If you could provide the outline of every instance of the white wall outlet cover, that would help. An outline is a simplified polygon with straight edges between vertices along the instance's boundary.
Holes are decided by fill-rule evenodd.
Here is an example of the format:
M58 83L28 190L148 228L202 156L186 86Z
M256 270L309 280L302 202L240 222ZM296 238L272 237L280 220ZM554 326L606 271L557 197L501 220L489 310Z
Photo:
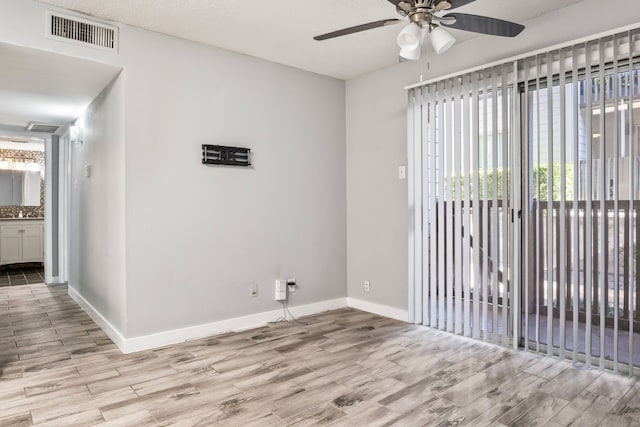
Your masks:
M258 285L256 284L250 284L249 287L249 292L251 297L257 297L258 295Z
M401 180L405 180L406 178L406 166L399 166L398 169L398 178Z
M87 179L88 178L91 176L91 165L87 164L85 164L84 167L84 175Z
M275 300L278 301L282 301L286 300L287 294L287 285L285 280L276 280L275 283Z
M364 281L364 291L366 292L370 292L370 281L366 280L368 281Z

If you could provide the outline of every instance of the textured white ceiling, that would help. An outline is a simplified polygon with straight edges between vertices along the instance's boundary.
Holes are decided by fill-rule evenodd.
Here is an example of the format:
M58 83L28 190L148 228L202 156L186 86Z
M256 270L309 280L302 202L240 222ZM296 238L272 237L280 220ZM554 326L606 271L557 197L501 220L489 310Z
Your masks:
M0 117L0 132L7 131L19 132L25 128L29 121L33 121L63 125L67 124L78 118L90 103L120 71L117 67L8 44L0 43Z
M394 6L385 0L135 0L40 0L47 3L106 19L215 46L302 69L342 79L349 79L393 64L398 62L398 49L394 40L402 25L380 28L332 40L320 42L312 40L313 36L342 28L378 20L397 17ZM517 22L521 22L580 1L576 0L479 0L457 10L461 12L485 15ZM460 43L474 36L470 33L453 30ZM491 36L482 36L491 44Z

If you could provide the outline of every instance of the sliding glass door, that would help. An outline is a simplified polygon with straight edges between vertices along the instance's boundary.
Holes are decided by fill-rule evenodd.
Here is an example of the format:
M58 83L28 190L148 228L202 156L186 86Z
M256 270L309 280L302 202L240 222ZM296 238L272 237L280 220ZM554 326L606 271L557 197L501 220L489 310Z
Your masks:
M408 90L409 207L409 260L410 318L416 323L470 337L573 360L584 365L632 373L640 363L640 194L640 31L636 30L419 85Z
M640 366L640 311L637 269L640 253L637 249L640 230L638 221L640 165L639 129L640 121L640 65L628 49L629 36L619 36L522 60L520 68L525 75L521 90L526 169L523 191L526 196L526 245L524 253L526 275L523 282L523 344L526 348L604 368L629 371L631 365ZM621 54L623 46L627 46L627 54Z
M467 336L507 345L518 343L514 329L519 325L514 316L519 316L513 263L517 260L514 228L513 189L520 182L513 177L513 162L518 156L519 141L513 131L517 115L515 98L517 94L515 64L511 63L449 79L411 91L409 117L411 135L409 153L412 158L410 200L413 229L410 238L413 320L428 326Z

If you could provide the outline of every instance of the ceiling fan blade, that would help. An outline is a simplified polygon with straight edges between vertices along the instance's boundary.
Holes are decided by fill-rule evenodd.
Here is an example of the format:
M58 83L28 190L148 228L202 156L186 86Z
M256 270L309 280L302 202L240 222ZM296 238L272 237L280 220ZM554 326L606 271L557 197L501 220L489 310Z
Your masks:
M409 13L414 4L413 1L415 0L387 0L391 3L399 10L403 10L404 12Z
M387 19L360 25L343 29L332 32L314 37L314 40L320 41L338 37L355 33L372 29L385 26L393 25L402 21L394 18L392 19Z
M456 8L461 7L467 4L474 2L476 0L447 0L451 5L451 7L447 10L451 10Z
M479 33L507 37L514 37L520 34L525 28L523 25L494 18L468 14L456 13L444 15L442 23L451 28ZM451 23L446 22L446 18L455 18L455 22Z

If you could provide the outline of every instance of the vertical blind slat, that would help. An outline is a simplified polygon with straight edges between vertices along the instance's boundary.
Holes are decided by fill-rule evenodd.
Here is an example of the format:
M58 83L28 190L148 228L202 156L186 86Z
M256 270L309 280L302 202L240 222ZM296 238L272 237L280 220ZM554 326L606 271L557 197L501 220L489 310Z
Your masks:
M415 219L414 215L416 202L414 190L415 186L415 180L413 177L413 168L409 166L407 175L408 181L408 222L409 226L408 233L408 282L410 296L413 293L413 304L409 304L408 317L411 322L416 322L415 309L420 303L418 299L418 295L415 291L415 268L416 268L414 255L415 249ZM414 123L415 93L415 89L407 92L407 101L408 105L407 116L407 127L408 143L407 147L408 165L413 164L413 154L415 142L414 134L416 127Z
M429 216L428 206L424 202L420 204L422 208L421 214L422 224L421 261L422 269L421 277L422 281L419 291L421 298L420 305L416 307L416 311L421 311L421 323L427 324L429 315L429 294L428 290L429 282L429 243L430 239ZM430 195L428 182L429 178L428 158L429 154L429 121L425 119L428 113L429 87L422 87L421 108L419 109L420 119L422 123L421 130L422 149L421 158L421 171L422 201L429 200Z
M439 182L438 201L438 271L439 275L438 282L438 303L437 326L440 329L444 329L444 322L445 318L444 314L445 306L445 264L445 229L445 185L444 181L445 173L445 151L444 147L445 139L445 119L446 104L444 100L446 97L445 81L439 86L443 93L439 100L439 105L438 131L439 135L438 142L438 155L439 169L438 178Z
M414 239L415 253L414 277L416 300L420 300L422 293L422 269L420 260L422 256L422 205L419 200L422 186L421 168L422 150L421 138L422 130L420 115L421 106L420 102L415 102L413 111L415 124L414 141L413 167L415 180L414 188L415 196L414 210L415 226L415 235ZM421 310L415 310L414 315L418 322L422 322L421 314ZM420 98L421 91L415 93L415 98Z
M511 179L510 191L511 197L511 210L512 214L510 225L510 258L513 269L510 275L510 309L512 313L510 320L513 326L510 332L513 348L518 350L520 343L522 319L521 306L522 265L521 248L522 241L521 226L522 199L521 198L522 176L520 168L515 167L522 157L522 148L521 133L513 131L522 128L521 104L514 94L509 96L509 100L512 104L510 108L511 118L509 122L509 133L511 150L508 163ZM518 87L517 82L518 71L517 62L513 62L510 66L512 78L509 83L509 87L515 92Z
M454 248L455 242L453 241L454 217L453 209L454 205L453 188L453 177L454 173L453 168L454 163L453 158L453 131L452 120L455 116L452 98L453 81L449 80L447 86L450 88L446 95L446 99L445 134L443 141L446 147L445 168L442 177L446 187L443 199L446 209L446 217L445 221L446 239L445 243L446 251L445 259L446 261L446 308L443 314L443 321L446 312L446 330L453 333L453 298L454 276ZM440 328L445 330L445 324Z
M629 146L630 157L629 190L629 213L630 217L629 226L629 238L631 247L635 247L634 242L636 223L636 217L637 213L634 209L635 189L635 181L636 177L635 164L636 155L635 150L635 134L633 108L633 96L636 90L635 80L633 73L635 66L634 50L635 46L634 33L630 31L628 36L629 38L629 61L630 95L628 99ZM628 346L629 370L629 376L633 377L634 373L633 333L634 327L634 301L630 293L629 298L628 316L629 320L629 342ZM635 286L637 279L637 273L633 274L630 271L630 284L628 292L631 293ZM628 266L634 265L635 260L633 250L630 250L628 254ZM636 241L635 244L640 243Z
M429 226L430 230L429 249L430 260L429 295L429 312L430 316L428 321L430 326L436 327L437 301L438 260L437 255L437 245L438 241L437 228L437 186L436 182L437 178L437 150L439 150L439 146L437 142L436 119L437 103L436 99L437 93L437 85L430 85L429 89L431 96L429 107L430 139L430 157L429 161L430 165L430 197L428 201L430 216L430 222Z
M619 304L620 265L619 254L619 235L620 231L619 218L620 213L619 206L619 150L620 141L619 122L619 72L618 59L619 53L618 38L614 35L613 44L613 81L614 117L613 122L614 162L613 181L614 185L613 194L614 205L613 212L613 242L614 264L614 276L613 315L614 319L613 330L613 369L616 374L619 371L618 362L618 352Z
M547 310L546 319L547 333L546 340L548 356L553 356L553 332L554 298L554 244L553 189L554 172L553 155L554 143L553 125L554 121L553 112L553 53L549 52L546 57L546 85L547 107L547 198L547 225L546 234L547 238L546 245L547 258L546 281Z
M534 260L535 276L535 288L536 308L535 331L536 352L540 352L540 311L542 303L542 289L540 285L543 279L542 268L544 261L543 257L537 255L541 252L537 250L532 259ZM541 167L541 157L540 153L541 139L541 96L541 81L542 70L540 57L538 55L536 63L536 87L535 91L536 101L535 121L536 125L536 138L533 143L537 154L537 168L540 175ZM535 202L535 213L533 216L533 221L535 225L535 239L539 245L543 240L542 215L543 211L540 203L542 196L540 181L541 180L539 176L535 183L536 187L534 190L539 197Z
M498 183L499 179L498 168L498 98L498 70L495 66L492 70L492 83L491 87L492 101L492 123L491 127L492 139L492 163L493 203L490 209L492 209L492 228L493 228L490 254L491 260L492 290L491 294L492 298L492 342L498 343L498 337L499 275L499 261L498 257L499 251L499 204Z
M530 230L533 230L530 223L532 218L531 213L532 205L525 195L523 207L523 215L524 247L523 249L524 255L523 262L524 271L523 278L524 318L523 333L525 350L528 352L530 343L529 328L530 290L530 286L533 280L529 280L533 272L530 261L531 257L530 250ZM522 117L524 126L529 127L530 102L529 83L529 73L530 65L529 60L525 60L524 71L524 94L522 104L523 113ZM529 132L527 132L524 138L524 144L522 152L524 156L522 164L524 168L529 169L531 164L532 158L531 154ZM530 194L532 187L532 183L529 178L529 174L525 173L523 179L523 186L521 187L525 194ZM516 133L523 134L521 131Z
M605 329L606 297L605 288L608 277L607 271L608 261L605 256L609 248L607 235L608 227L608 209L606 206L606 199L608 198L606 173L605 166L607 162L606 151L605 115L606 107L605 62L604 40L600 39L598 47L599 55L599 62L598 66L599 72L599 102L600 106L599 125L599 129L600 137L598 142L600 150L599 170L598 175L600 187L600 191L598 191L600 198L600 232L599 263L600 265L598 290L599 296L600 332L599 341L600 345L599 354L599 365L602 370L605 366L605 340L606 342Z
M471 89L470 94L472 102L471 110L472 118L472 124L471 135L473 158L473 196L473 232L471 237L469 237L469 244L472 248L474 268L473 293L473 326L472 330L473 338L479 339L480 335L480 300L481 275L480 268L480 215L481 211L480 204L479 185L481 165L479 145L480 145L479 135L480 129L479 120L480 116L479 109L480 104L479 99L479 88L478 83L479 73L473 73L471 77Z
M511 280L509 259L510 239L509 227L510 207L508 178L510 171L508 162L509 156L509 145L508 120L509 116L508 105L508 74L510 71L507 64L501 65L501 108L502 118L501 122L502 168L502 238L499 264L497 268L502 270L501 298L502 316L502 341L503 345L508 345L509 326L508 322L509 306L509 284Z
M470 290L470 285L472 276L471 267L472 263L471 256L471 243L470 239L471 223L470 187L471 173L471 155L473 151L467 145L470 141L470 85L469 76L464 76L462 84L463 91L461 100L462 102L463 130L461 152L463 156L462 191L464 212L463 221L463 241L462 245L463 249L463 291L462 295L463 299L463 332L465 336L471 336L471 331L470 298L472 297Z
M566 267L567 263L566 254L566 248L567 242L565 230L567 226L566 221L566 123L564 111L566 111L566 97L565 88L566 82L564 50L560 50L559 88L560 104L560 159L559 163L560 169L560 208L557 214L559 218L560 224L558 231L560 232L559 247L559 287L560 291L559 312L560 319L559 334L559 355L560 359L565 359L566 335L566 291L567 287L566 278Z
M572 252L573 258L572 266L573 270L572 281L575 287L572 295L573 299L573 313L572 317L573 335L573 353L572 358L574 364L578 362L579 342L579 328L580 280L580 259L579 236L580 225L579 198L579 185L580 181L578 178L580 169L579 158L579 113L578 104L579 100L578 93L579 86L578 67L578 63L575 59L578 54L578 49L574 46L572 50L572 86L573 130L573 144L572 148L573 160L574 181L573 188L573 205L572 244L573 248Z
M586 200L585 215L585 283L585 306L586 310L585 343L585 362L587 367L591 367L592 348L591 344L592 332L592 319L591 315L592 295L592 263L594 252L592 246L592 200L593 196L592 185L592 166L593 162L592 149L593 144L592 125L592 88L591 65L591 47L590 43L586 43L585 51L586 65L585 88L587 112L586 117L586 123L587 159L585 167L586 171L586 185L585 196Z
M453 120L453 133L452 144L447 144L454 149L452 153L453 172L449 177L452 184L451 192L456 195L451 200L453 211L452 231L454 236L450 241L454 246L454 265L453 296L455 321L453 331L457 334L462 333L462 281L463 277L462 260L462 200L461 196L462 186L460 181L465 178L462 172L461 158L462 154L461 139L462 128L461 123L461 91L460 82L457 78L453 80L453 87L454 87L452 100Z

